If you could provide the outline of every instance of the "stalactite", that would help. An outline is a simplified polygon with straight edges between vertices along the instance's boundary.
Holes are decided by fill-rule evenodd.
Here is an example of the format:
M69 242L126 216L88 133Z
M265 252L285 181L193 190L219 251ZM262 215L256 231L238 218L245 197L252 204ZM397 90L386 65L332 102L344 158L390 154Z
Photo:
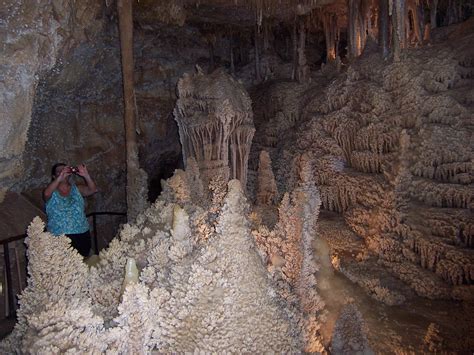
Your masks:
M239 42L238 40L239 46L239 60L241 65L245 63L246 62L245 57L244 41L242 37L243 36L239 34L239 38L238 36Z
M263 51L261 52L265 53L269 51L270 47L270 33L271 29L269 21L264 21L263 26Z
M233 36L231 33L229 44L229 52L230 60L230 71L232 75L235 75L235 71L234 54L233 40Z
M257 82L260 82L262 79L261 75L260 58L260 51L259 44L260 40L261 24L261 18L262 14L258 12L258 9L256 13L256 18L254 38L254 49L255 55L254 53L255 61L255 77Z

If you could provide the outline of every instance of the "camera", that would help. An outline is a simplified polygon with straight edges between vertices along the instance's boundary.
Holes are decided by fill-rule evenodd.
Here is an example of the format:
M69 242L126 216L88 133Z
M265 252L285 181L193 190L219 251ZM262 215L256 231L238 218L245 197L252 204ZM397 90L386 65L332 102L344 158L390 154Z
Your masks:
M77 167L70 167L71 173L73 174L77 174L79 170Z

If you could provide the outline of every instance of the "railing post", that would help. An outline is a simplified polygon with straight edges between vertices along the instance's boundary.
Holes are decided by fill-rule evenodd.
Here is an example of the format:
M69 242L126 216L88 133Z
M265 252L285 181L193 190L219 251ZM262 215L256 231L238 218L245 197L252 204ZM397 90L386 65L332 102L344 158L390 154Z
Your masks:
M95 213L92 215L93 219L93 226L94 242L95 254L98 255L99 253L98 241L97 232L97 224L96 215Z
M13 288L11 273L10 263L9 250L8 243L4 243L6 244L3 244L4 254L4 259L6 276L6 280L7 286L6 284L9 311L8 314L8 318L14 318L16 311L16 307L14 299Z

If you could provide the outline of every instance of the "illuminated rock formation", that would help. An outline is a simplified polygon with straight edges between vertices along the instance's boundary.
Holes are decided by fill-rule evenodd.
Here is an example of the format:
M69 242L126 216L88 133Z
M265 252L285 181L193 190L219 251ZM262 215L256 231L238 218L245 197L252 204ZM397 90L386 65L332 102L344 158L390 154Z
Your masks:
M265 151L261 151L259 159L258 178L257 183L258 187L256 204L266 204L268 205L274 203L278 192L277 189L275 180L271 165L271 160L269 154Z
M304 155L299 161L299 180L298 187L289 194L285 194L279 208L279 219L275 228L271 231L265 226L258 227L253 232L257 244L267 263L267 267L279 286L279 292L287 301L297 307L304 316L303 321L305 344L305 351L314 352L323 351L322 339L319 330L321 324L325 318L324 303L317 292L317 285L316 274L319 269L319 264L315 257L313 249L313 243L316 233L315 221L318 219L320 202L319 192L312 180L310 160ZM294 294L290 290L294 289Z
M295 99L295 107L302 106L299 129L292 139L274 143L273 138L287 133L275 114L268 114L266 123L260 124L256 139L259 143L258 149L272 148L282 152L273 162L279 191L295 186L295 162L303 152L311 152L314 178L320 192L322 209L340 213L355 233L363 238L371 253L379 260L378 264L409 285L418 295L433 298L471 299L474 258L472 251L472 205L474 198L472 183L472 146L465 143L472 141L472 101L468 87L472 86L472 60L474 53L467 43L472 39L472 34L450 38L457 43L456 52L443 46L436 49L426 48L417 53L407 54L403 64L395 63L388 65L378 60L375 54L363 56L327 87L317 92L301 92ZM405 297L395 290L384 290L384 283L367 275L360 283L377 294L388 303L402 303ZM271 108L259 107L259 114L289 109L285 103L273 100ZM257 106L268 104L265 95L273 95L271 86L267 92L259 93ZM354 274L363 273L364 268L349 270L346 265L342 267L355 281ZM287 89L288 96L295 95L293 90ZM279 85L283 97L284 87ZM263 136L268 132L268 140Z
M255 246L247 216L248 206L239 181L231 180L215 224L211 213L190 202L181 206L170 199L171 193L163 195L154 205L139 215L135 225L126 224L108 248L100 253L100 261L89 269L74 250L70 248L68 239L43 232L44 224L39 218L35 219L28 230L29 261L29 283L21 298L21 306L18 312L19 321L13 332L2 344L3 351L15 351L44 353L73 351L77 353L97 352L144 353L154 350L162 352L225 351L278 352L293 352L303 348L305 331L299 320L305 312L315 311L310 298L300 298L300 302L306 305L300 310L285 302L270 279ZM309 258L303 250L303 261L295 284L301 297L305 285L311 289ZM125 266L130 258L134 259L140 272L139 282L128 283L121 298ZM183 200L183 191L190 191L190 186L183 190L186 178L181 185L167 185ZM303 240L305 233L312 233L312 224L302 224Z
M206 76L199 68L194 75L186 74L178 81L178 92L179 96L174 113L175 118L178 123L184 161L191 157L195 158L199 166L201 176L206 187L215 175L220 175L226 180L235 178L240 180L244 189L246 185L248 157L254 132L253 119L250 100L243 86L222 70L217 70Z

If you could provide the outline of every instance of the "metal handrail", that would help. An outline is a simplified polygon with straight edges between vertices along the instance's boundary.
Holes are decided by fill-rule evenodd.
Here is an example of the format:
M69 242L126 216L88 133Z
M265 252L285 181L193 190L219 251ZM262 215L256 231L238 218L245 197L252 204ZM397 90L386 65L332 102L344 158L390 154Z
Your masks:
M0 240L0 245L3 245L4 259L7 287L3 288L7 291L7 296L9 309L9 313L7 318L14 318L16 311L16 304L14 301L13 289L12 284L12 279L10 263L10 258L8 244L26 238L27 233L19 235L13 236L3 240ZM93 230L94 246L94 250L97 255L99 254L98 246L97 229L97 216L104 215L108 215L125 216L128 214L121 212L93 212L86 215L87 218L92 217Z
M87 218L92 216L93 231L94 239L94 250L96 255L100 254L99 253L98 243L97 234L97 218L95 217L102 215L110 215L125 216L128 214L121 212L93 212L86 215Z

